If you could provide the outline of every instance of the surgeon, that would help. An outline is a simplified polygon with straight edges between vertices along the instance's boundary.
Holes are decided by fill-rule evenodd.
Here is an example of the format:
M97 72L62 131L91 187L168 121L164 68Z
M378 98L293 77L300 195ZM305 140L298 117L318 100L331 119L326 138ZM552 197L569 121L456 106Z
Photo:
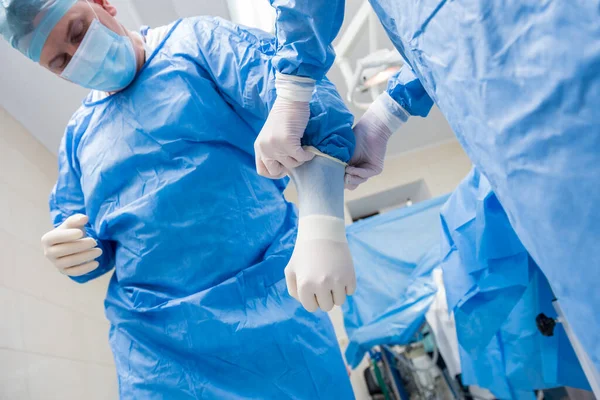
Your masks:
M130 32L117 21L115 7L105 0L12 0L0 4L0 33L20 52L62 78L92 90L68 123L59 151L59 178L49 198L54 228L41 239L46 255L62 273L83 284L114 269L105 302L106 314L111 324L109 338L115 359L121 399L352 399L353 394L330 320L316 308L328 310L354 292L355 276L344 232L343 215L344 169L354 150L352 118L331 83L323 78L314 86L309 104L310 116L301 142L314 159L288 171L299 188L300 220L294 207L282 196L287 180L268 180L255 172L254 141L276 99L276 39L261 31L244 28L216 18L183 19L165 27Z
M432 100L445 116L471 161L489 182L521 242L545 275L571 327L595 366L600 371L600 349L596 339L600 326L600 292L597 288L600 277L600 213L597 208L600 203L600 111L600 45L600 0L577 0L568 2L557 0L512 0L500 2L469 0L425 0L417 1L369 0L390 38L406 61L405 70L391 80L387 92L377 99L354 128L357 144L345 177L348 188L353 188L382 171L387 140L409 115L426 115ZM317 54L331 43L329 36L321 34L323 27L315 25L314 15L307 15L320 4L329 5L330 1L317 0L309 2L281 1L279 19L285 12L301 17L286 25L288 30L278 32L279 46L298 49L298 64L313 63ZM257 139L257 147L269 147L270 154L281 154L270 163L280 162L298 149L281 145L297 142L297 134L271 141L266 125ZM258 172L269 177L259 165ZM413 72L416 79L406 79ZM323 69L331 64L321 63Z

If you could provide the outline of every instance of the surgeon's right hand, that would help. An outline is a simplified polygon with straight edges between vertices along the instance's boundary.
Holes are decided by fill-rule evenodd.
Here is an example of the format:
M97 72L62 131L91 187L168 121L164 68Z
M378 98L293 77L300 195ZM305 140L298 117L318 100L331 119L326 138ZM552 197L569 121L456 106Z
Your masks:
M92 237L86 237L85 226L89 220L87 216L80 214L76 214L66 219L61 225L44 235L41 240L45 256L50 260L61 273L70 276L79 276L84 275L94 270L99 267L99 263L95 260L102 255L102 250L97 247L97 243Z

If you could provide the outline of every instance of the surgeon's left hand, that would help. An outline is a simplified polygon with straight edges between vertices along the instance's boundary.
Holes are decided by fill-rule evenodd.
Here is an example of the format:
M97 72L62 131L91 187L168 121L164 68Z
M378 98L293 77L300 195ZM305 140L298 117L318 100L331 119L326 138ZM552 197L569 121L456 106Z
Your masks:
M296 299L310 312L315 312L319 307L324 311L330 311L334 305L340 306L345 302L346 296L353 294L356 288L356 280L352 257L344 234L343 219L341 229L329 230L341 232L339 240L331 235L324 236L314 231L306 235L307 231L302 232L304 222L300 222L298 238L290 261L285 270L286 281L289 294Z
M276 81L277 98L262 129L255 142L256 169L259 175L274 179L278 179L286 175L286 169L293 169L312 159L314 154L303 149L300 143L310 117L310 101L315 84L312 79L290 76L277 73Z
M353 190L370 178L380 174L383 169L387 146L388 141L392 134L389 128L373 113L368 110L354 127L354 131L356 142L356 147L353 155L346 170L345 181L345 187L350 190Z
M389 139L408 119L409 114L396 103L387 92L383 92L370 106L353 129L356 141L356 147L353 155L346 169L345 182L346 189L353 190L370 178L380 174L383 169L387 146Z

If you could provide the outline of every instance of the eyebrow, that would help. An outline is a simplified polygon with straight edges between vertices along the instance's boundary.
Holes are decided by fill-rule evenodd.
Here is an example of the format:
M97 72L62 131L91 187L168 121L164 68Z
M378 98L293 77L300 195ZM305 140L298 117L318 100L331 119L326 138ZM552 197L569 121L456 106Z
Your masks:
M66 31L65 37L65 41L70 41L71 33L73 24L76 19L76 18L69 20L69 24ZM54 62L55 63L57 59L62 55L60 54L52 58L48 64L49 67L50 65L51 69Z

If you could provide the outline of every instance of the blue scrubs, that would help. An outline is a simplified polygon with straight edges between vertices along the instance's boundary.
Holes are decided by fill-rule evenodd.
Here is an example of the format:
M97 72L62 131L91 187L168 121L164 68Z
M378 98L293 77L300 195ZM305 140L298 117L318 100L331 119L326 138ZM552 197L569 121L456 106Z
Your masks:
M86 230L104 250L99 269L75 280L83 283L115 268L105 302L106 314L111 324L110 341L117 367L121 399L349 399L354 397L332 326L324 313L309 314L287 292L283 271L291 255L295 239L297 212L282 196L287 180L270 180L256 175L253 145L275 99L275 38L260 31L242 28L216 18L195 18L176 22L165 40L151 55L129 88L95 103L89 97L71 119L62 142L59 156L60 176L49 200L55 226L74 213L84 213L91 218ZM305 143L346 162L353 152L352 118L330 82L322 79L314 92Z
M424 0L418 1L370 0L393 43L406 60L425 89L447 119L461 144L476 167L488 180L518 237L547 278L567 319L596 367L600 370L600 347L597 343L597 334L600 330L600 291L597 286L600 279L600 215L596 207L600 202L600 113L598 109L600 102L600 0L510 0L501 2L473 0Z

